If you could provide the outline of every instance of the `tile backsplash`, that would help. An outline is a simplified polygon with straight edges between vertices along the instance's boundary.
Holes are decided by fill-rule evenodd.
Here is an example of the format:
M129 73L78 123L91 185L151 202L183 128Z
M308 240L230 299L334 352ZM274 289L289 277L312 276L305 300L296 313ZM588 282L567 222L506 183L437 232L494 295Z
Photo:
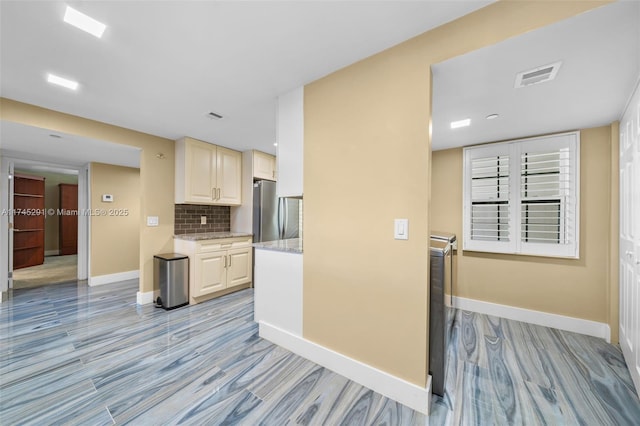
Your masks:
M226 232L230 231L230 206L215 206L197 205L175 204L175 223L174 234L189 234L205 232ZM201 216L206 216L206 224L201 225Z

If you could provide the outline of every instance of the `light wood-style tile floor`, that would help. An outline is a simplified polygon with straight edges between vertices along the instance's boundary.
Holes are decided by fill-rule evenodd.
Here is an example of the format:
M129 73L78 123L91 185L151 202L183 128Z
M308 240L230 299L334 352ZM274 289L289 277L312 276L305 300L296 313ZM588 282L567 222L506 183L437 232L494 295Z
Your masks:
M135 304L138 281L90 288L82 284L63 284L13 291L12 298L0 306L0 425L53 424L101 425L115 424L154 425L179 424L209 425L226 424L383 424L426 424L424 416L260 338L257 326L253 321L253 290L249 289L201 304L169 311Z
M91 288L79 283L14 290L9 301L0 304L0 425L57 424L98 425L106 424L161 425L169 424L310 425L573 424L602 425L640 424L640 406L619 349L600 340L556 330L459 311L454 324L445 398L433 397L430 419L260 338L253 317L253 294L251 288L206 303L169 311L134 304L138 281Z

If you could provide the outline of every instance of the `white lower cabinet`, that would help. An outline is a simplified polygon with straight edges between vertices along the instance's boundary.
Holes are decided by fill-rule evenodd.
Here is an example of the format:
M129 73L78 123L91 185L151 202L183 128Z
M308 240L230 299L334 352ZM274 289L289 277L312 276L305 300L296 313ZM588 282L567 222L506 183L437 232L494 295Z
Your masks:
M247 249L239 249L229 250L228 254L227 277L226 275L227 283L227 288L244 284L251 281L252 275L252 248L250 247Z
M252 246L251 237L193 241L176 238L174 242L174 248L176 252L189 256L190 261L189 270L189 289L190 303L195 304L216 296L219 293L225 291L219 295L232 291L235 287L242 288L248 287L252 280Z
M222 290L226 288L226 281L227 269L224 264L227 251L221 251L219 252L207 253L195 255L194 276L193 297L199 297L214 292Z

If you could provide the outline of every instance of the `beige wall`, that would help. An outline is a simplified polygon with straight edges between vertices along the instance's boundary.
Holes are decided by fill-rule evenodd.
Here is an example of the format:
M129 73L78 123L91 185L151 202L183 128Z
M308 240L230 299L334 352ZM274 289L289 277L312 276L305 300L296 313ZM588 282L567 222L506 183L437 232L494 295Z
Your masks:
M90 218L91 228L91 267L90 272L92 277L138 270L140 264L139 260L140 244L140 170L136 168L125 167L98 163L90 163L90 187L91 195L90 204L93 214ZM102 194L113 194L113 202L102 202Z
M581 172L580 181L580 259L565 259L458 251L456 296L590 320L609 324L613 335L617 336L617 311L612 315L609 301L612 293L617 293L617 277L611 282L610 257L610 231L612 216L617 217L617 207L612 209L610 202L612 193L617 191L617 179L612 179L612 159L613 147L618 145L612 140L612 126L581 130L580 159ZM431 224L433 228L453 232L462 239L463 159L462 148L433 152Z
M496 3L341 70L305 86L304 180L305 208L304 303L303 336L308 339L420 386L425 386L428 369L428 304L427 237L433 216L428 208L431 184L429 127L431 87L430 65L575 15L607 2L574 2L506 1ZM409 218L409 241L393 240L393 218Z
M149 292L153 290L153 254L173 251L174 205L174 141L127 129L50 110L0 97L0 119L77 135L141 148L140 161L140 215L138 219L140 223L140 291ZM146 227L146 216L159 216L159 227ZM157 153L164 153L164 159L156 158ZM112 250L117 251L119 247L113 245Z

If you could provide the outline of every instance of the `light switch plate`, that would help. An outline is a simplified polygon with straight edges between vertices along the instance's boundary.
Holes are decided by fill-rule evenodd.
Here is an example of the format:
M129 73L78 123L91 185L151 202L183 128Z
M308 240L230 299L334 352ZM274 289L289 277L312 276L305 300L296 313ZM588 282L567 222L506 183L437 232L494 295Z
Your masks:
M158 226L159 226L159 220L158 216L147 216L147 226L153 227Z
M398 240L408 240L408 219L395 219L394 222L394 238Z

